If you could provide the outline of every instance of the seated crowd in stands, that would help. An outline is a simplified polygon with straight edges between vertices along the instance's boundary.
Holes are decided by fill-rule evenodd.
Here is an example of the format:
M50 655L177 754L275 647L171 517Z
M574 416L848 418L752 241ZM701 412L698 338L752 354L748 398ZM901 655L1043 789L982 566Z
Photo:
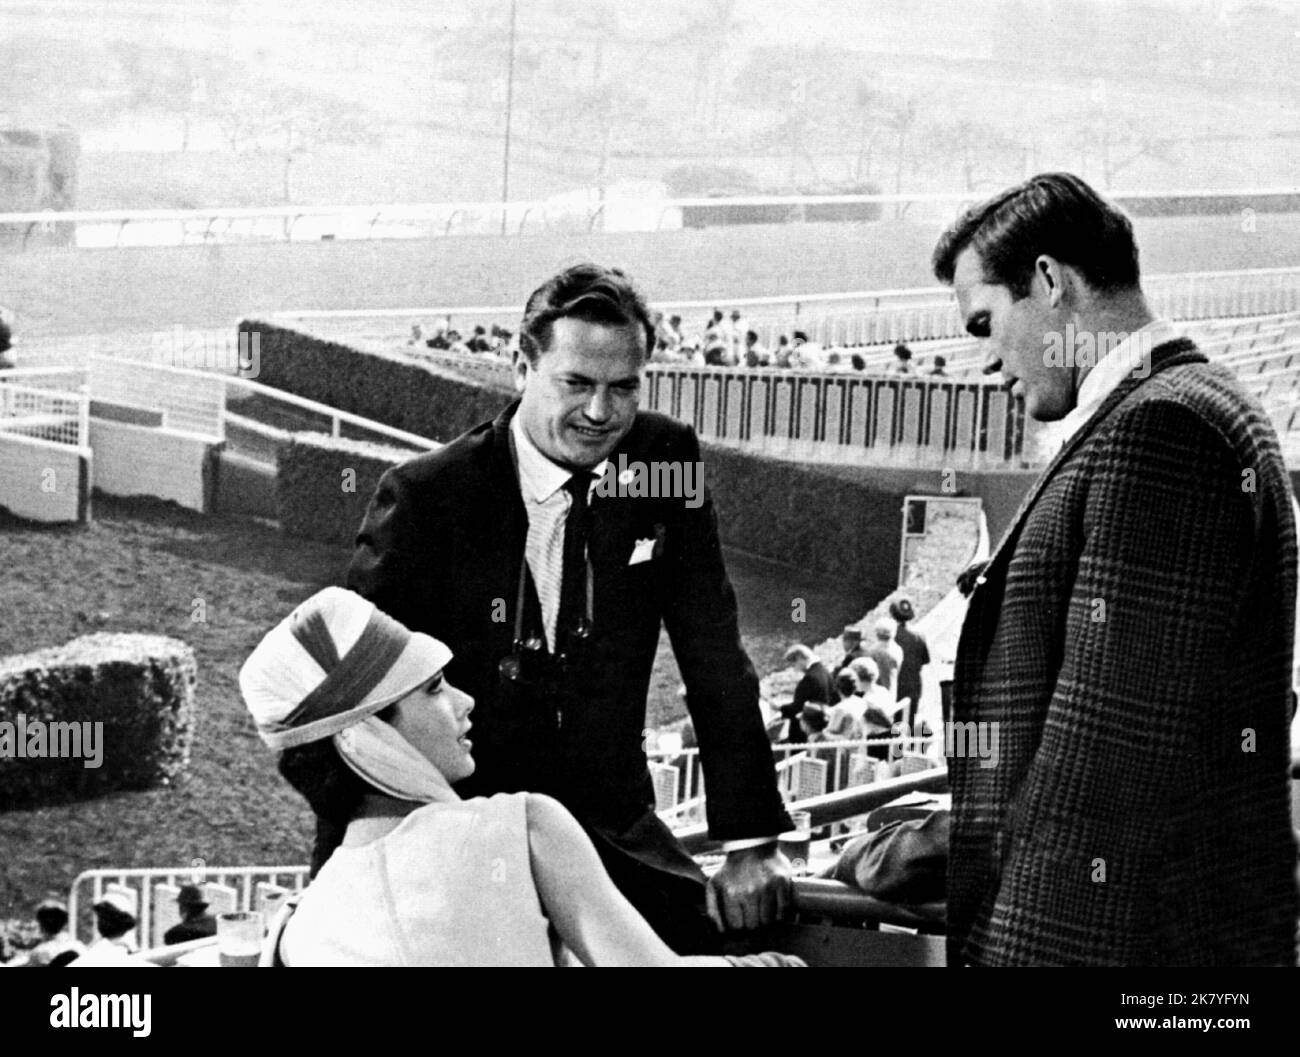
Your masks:
M414 323L406 345L464 354L489 354L511 359L517 346L514 335L509 329L493 324L490 329L478 324L467 338L448 323L439 326L430 333L419 323Z
M896 344L892 362L886 367L869 365L861 349L828 347L811 340L803 329L778 336L775 345L764 345L757 331L751 328L737 309L728 315L716 308L701 333L688 337L680 315L653 314L656 338L653 363L682 363L697 366L768 368L783 370L852 371L914 376L947 377L945 356L935 355L929 369L923 369L907 344ZM518 347L516 336L505 327L476 325L468 336L451 326L449 319L431 330L419 322L413 324L406 345L463 354L492 355L511 361Z
M774 346L763 344L757 331L749 327L737 309L728 316L716 308L701 333L690 338L684 333L681 315L666 316L661 312L655 313L656 347L651 360L662 363L686 363L697 366L822 370L850 370L864 372L870 368L861 350L833 348L811 340L804 330L794 330L791 335L779 335ZM894 360L883 372L890 374L947 377L945 356L935 356L929 370L922 370L918 362L913 364L914 354L906 344L900 343L894 347ZM871 367L876 374L881 368Z

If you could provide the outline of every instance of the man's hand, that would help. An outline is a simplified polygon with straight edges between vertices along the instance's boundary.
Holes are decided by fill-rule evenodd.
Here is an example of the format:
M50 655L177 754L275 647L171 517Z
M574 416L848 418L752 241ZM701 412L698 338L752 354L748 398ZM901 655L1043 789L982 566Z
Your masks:
M719 929L752 929L783 920L792 909L791 868L788 859L778 851L776 843L729 852L725 863L709 880L707 888L707 912Z

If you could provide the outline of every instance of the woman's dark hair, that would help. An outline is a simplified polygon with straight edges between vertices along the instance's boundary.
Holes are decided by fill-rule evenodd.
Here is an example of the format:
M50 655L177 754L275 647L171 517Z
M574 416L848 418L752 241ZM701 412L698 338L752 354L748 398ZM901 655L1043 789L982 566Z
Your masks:
M805 710L800 714L800 718L806 727L817 733L824 731L828 725L828 719L824 705L819 705L805 706Z
M644 331L646 360L653 353L656 344L655 327L643 296L621 270L585 262L569 268L548 280L529 296L520 328L519 350L531 365L550 347L553 323L558 319L568 317L606 326L638 326Z
M108 940L116 939L128 932L136 925L136 918L111 906L96 906L94 910L97 928L101 935Z
M364 796L375 789L351 769L340 756L330 737L284 750L278 759L278 770L291 786L305 798L316 816L317 827L310 865L310 877L314 877L339 845ZM390 706L376 715L385 722L391 721L395 706Z
M69 916L67 911L58 907L42 907L36 911L35 916L38 926L47 934L58 934L68 925Z
M842 697L849 697L858 694L858 683L856 678L850 671L846 670L840 672L835 681L835 687Z
M932 255L934 275L947 286L953 283L956 259L967 247L976 250L986 282L1007 287L1016 300L1028 296L1036 258L1043 253L1077 269L1090 287L1111 292L1139 285L1138 251L1129 218L1076 175L1058 172L1037 175L966 211L943 233Z

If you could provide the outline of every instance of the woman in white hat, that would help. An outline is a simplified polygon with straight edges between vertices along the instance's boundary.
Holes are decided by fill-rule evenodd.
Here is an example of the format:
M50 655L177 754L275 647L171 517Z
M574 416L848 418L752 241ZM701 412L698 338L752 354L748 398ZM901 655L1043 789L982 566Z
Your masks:
M83 967L128 965L137 964L133 958L136 948L132 934L137 922L134 905L129 897L123 891L109 891L92 906L99 938L81 955L67 964Z
M728 958L676 957L610 881L589 838L568 811L548 796L523 793L462 800L450 785L474 772L470 736L473 701L442 678L451 651L437 639L411 632L353 592L329 587L305 602L261 641L240 672L241 691L265 742L281 752L280 771L324 821L313 857L314 878L284 930L279 955L286 965L554 965L556 954L548 926L585 965L729 965Z

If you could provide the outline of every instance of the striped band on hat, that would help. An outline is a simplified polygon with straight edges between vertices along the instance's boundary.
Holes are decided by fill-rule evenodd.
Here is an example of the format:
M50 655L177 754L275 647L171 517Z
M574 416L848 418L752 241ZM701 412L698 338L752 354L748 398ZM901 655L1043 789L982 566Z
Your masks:
M446 645L426 634L410 631L361 596L342 588L328 587L311 597L264 636L240 670L240 690L263 741L272 749L284 750L333 736L403 698L441 671L453 657Z
M293 635L327 674L325 679L279 724L283 728L303 726L347 710L366 698L398 660L411 638L411 634L405 627L376 608L358 640L343 658L339 658L334 642L319 614L313 612L305 619L294 619L289 627Z

